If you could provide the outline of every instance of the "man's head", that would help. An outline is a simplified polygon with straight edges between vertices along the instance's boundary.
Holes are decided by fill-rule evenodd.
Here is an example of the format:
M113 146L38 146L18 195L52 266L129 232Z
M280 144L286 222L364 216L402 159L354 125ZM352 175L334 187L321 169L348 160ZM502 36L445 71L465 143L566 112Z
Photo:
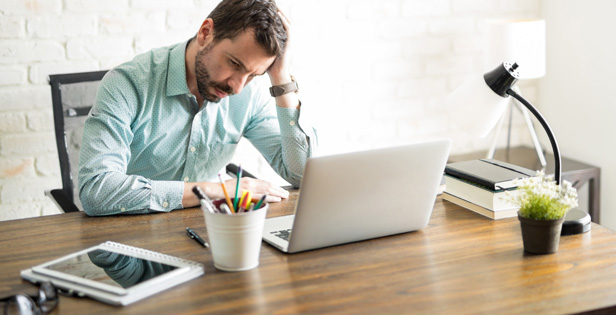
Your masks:
M222 0L210 14L208 18L213 20L215 27L215 42L225 39L233 39L242 32L251 29L254 31L254 38L266 51L270 56L280 56L284 52L287 39L287 34L278 15L278 9L274 0Z
M278 15L278 10L273 0L223 0L210 14L201 27L195 38L199 45L195 61L195 73L199 92L204 99L213 102L218 102L222 98L232 94L239 93L248 82L258 75L264 74L273 63L276 57L283 55L286 46L287 34Z

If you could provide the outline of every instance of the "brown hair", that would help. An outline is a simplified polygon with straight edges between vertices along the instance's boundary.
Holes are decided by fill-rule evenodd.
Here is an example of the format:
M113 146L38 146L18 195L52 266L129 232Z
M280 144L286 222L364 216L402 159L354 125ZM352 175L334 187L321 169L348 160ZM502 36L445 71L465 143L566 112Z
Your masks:
M214 23L214 41L217 42L224 39L233 39L242 32L249 29L254 31L255 40L272 56L281 56L285 49L287 38L287 34L278 15L278 9L274 0L222 0L208 16Z

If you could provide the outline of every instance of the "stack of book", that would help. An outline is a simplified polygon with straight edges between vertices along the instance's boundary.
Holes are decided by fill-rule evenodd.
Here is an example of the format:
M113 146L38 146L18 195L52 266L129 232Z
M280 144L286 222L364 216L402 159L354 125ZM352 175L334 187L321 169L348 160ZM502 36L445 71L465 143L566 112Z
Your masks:
M507 201L518 192L515 182L519 179L535 176L536 172L528 169L493 159L481 159L447 164L445 171L445 189L443 195L443 199L493 219L509 218L517 216L518 207Z

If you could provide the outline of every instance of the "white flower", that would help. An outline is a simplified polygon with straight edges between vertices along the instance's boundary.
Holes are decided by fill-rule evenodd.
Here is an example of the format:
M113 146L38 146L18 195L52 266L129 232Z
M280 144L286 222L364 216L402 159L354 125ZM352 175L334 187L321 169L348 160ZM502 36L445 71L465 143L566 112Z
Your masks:
M514 204L520 206L520 216L540 220L549 220L558 219L564 216L568 210L578 206L577 199L577 191L572 186L570 182L563 180L560 185L557 185L552 176L545 176L544 171L537 171L536 176L517 180L516 183L521 193L516 195L508 194L509 201Z

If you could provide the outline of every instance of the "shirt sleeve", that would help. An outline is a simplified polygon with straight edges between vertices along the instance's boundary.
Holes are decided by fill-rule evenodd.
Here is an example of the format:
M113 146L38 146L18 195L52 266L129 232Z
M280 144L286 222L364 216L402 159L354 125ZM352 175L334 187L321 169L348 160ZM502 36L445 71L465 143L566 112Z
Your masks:
M183 182L177 181L159 181L151 180L142 176L127 174L127 166L131 156L130 148L133 137L131 122L136 114L139 106L139 94L133 82L119 70L110 70L101 82L95 103L85 123L80 153L79 174L79 196L86 214L91 215L107 215L123 213L133 214L137 213L166 212L182 207L181 200L183 193Z
M275 99L269 96L265 96L261 93L255 100L261 100L260 104L255 105L256 110L246 131L245 136L261 153L276 172L288 182L297 188L300 184L307 159L312 156L317 147L318 142L316 130L309 121L301 118L301 110L294 108L282 108L275 105Z

